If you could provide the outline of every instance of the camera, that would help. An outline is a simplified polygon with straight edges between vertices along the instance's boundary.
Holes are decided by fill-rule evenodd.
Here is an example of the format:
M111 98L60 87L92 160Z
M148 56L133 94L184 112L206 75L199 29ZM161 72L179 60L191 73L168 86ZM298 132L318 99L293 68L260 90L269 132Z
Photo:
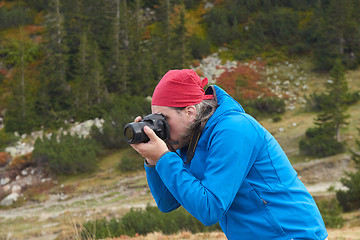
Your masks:
M161 114L158 113L154 114L150 114L146 116L139 122L126 124L124 128L124 137L127 142L131 144L138 143L145 143L149 141L149 140L148 136L144 133L143 128L146 126L150 127L156 134L161 139L165 140L169 139L170 135L169 130L169 126L167 122L165 117Z

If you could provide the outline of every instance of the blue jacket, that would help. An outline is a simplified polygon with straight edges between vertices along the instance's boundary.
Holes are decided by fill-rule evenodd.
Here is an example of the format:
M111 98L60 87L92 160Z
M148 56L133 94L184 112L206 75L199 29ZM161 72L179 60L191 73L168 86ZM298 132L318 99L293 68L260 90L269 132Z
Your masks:
M282 240L299 239L326 239L327 233L321 215L313 199L297 175L284 152L274 137L253 118L245 113L241 105L220 88L215 86L216 93L219 106L206 124L198 143L193 160L186 165L186 149L179 150L178 155L173 152L167 153L161 157L155 167L145 166L148 183L152 194L160 210L164 212L172 211L181 205L190 213L205 225L211 225L219 222L221 227L228 239L259 239L263 240L270 239Z

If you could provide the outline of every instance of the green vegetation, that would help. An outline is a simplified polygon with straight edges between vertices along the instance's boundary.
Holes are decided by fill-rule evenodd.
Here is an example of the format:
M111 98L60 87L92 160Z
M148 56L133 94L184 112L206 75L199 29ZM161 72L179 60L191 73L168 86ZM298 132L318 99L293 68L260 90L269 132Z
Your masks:
M357 148L358 151L352 151L352 160L355 162L356 166L356 171L352 173L350 172L346 173L346 177L341 180L342 184L348 188L348 190L344 191L345 190L341 190L337 192L337 198L341 205L345 211L356 210L360 208L360 153L358 152L360 149L360 142L359 138L356 142ZM359 132L360 134L360 130L359 128Z
M221 55L227 59L244 60L262 59L269 64L289 57L309 56L313 63L313 69L328 71L334 67L338 58L347 68L356 69L360 62L360 49L358 45L360 37L359 23L360 16L354 6L359 5L359 0L334 1L303 1L299 3L293 0L281 1L233 1L229 0L211 1L205 6L202 2L181 0L167 1L121 1L71 0L55 1L33 0L29 1L18 0L14 1L2 1L0 7L0 47L0 59L3 63L0 67L0 111L7 110L4 115L6 131L24 133L43 127L54 128L61 126L65 120L82 121L86 119L98 117L105 118L107 114L115 109L114 99L130 96L145 97L150 95L157 82L170 68L188 68L190 64L214 51L223 48ZM256 112L263 110L263 102L249 105L262 105ZM245 90L245 96L253 93L249 90Z
M331 199L333 200L322 200L317 202L317 204L322 216L326 227L329 228L339 228L343 227L345 221L341 214L342 214L342 209L337 200L335 199Z
M45 136L42 140L38 138L35 144L32 158L38 166L47 166L51 172L58 174L75 174L94 171L97 167L97 155L99 148L94 140L90 139L81 138L77 136L66 135L56 136L54 133L49 140Z
M162 213L157 207L147 206L145 210L139 209L132 209L120 219L113 218L109 220L103 219L94 221L90 221L85 224L82 234L83 239L94 238L118 237L124 235L135 236L135 234L144 235L155 231L164 233L165 234L170 234L179 232L185 230L195 233L200 232L208 232L218 230L220 229L219 223L209 227L205 226L199 221L190 215L187 211L182 208L180 208L170 213Z
M349 124L346 120L351 116L347 114L348 104L354 102L348 100L351 95L348 88L348 84L345 78L345 70L341 62L338 60L333 68L330 72L331 79L327 81L325 94L317 95L312 95L312 97L317 103L311 105L313 109L319 109L318 115L313 123L317 126L306 130L305 137L299 141L299 147L303 154L311 156L317 156L322 157L334 155L345 151L345 147L344 142L341 142L340 135L340 128Z

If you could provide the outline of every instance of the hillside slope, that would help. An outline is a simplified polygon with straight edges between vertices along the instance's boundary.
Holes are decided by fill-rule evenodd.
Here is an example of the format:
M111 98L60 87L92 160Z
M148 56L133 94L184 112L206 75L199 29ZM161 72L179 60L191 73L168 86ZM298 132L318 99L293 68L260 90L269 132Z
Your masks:
M146 183L145 174L142 170L129 173L123 173L118 170L118 165L123 156L134 156L134 150L126 149L109 154L101 160L99 168L96 172L79 176L57 178L52 180L52 185L43 191L33 192L31 200L23 199L16 207L0 209L0 238L9 239L66 239L75 238L80 230L82 225L85 221L105 218L120 217L132 208L143 208L148 204L155 204ZM327 76L313 73L302 65L298 64L299 73L307 71L306 89L301 90L297 87L287 87L287 91L291 94L297 92L297 99L287 104L292 106L282 117L282 121L274 122L270 119L260 119L261 123L271 132L280 143L304 183L315 198L332 195L335 193L326 191L330 186L340 188L339 180L344 176L344 171L351 171L353 168L349 153L340 154L335 156L319 159L305 158L298 153L298 140L313 123L314 113L305 112L300 98L322 88ZM342 139L347 142L348 146L353 147L355 139L359 138L356 129L360 124L360 111L359 104L350 107L349 112L352 116L349 120L350 124L342 130ZM347 239L356 239L360 230L353 227L359 224L360 217L358 213L344 214L348 221L342 230L329 230L332 239L340 239L343 235ZM360 90L360 71L350 71L347 75L347 79L352 90ZM144 239L168 239L165 236L154 234ZM285 68L284 73L288 72L289 64L278 65L278 77L281 68ZM184 239L192 239L186 233ZM279 85L284 86L284 81L279 81ZM202 239L212 239L206 236ZM140 168L142 164L140 160L139 164Z

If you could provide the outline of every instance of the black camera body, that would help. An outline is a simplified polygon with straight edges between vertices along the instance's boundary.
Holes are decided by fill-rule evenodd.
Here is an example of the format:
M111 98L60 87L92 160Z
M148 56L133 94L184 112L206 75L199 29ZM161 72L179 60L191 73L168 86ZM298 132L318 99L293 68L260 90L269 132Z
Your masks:
M145 143L149 141L148 137L144 132L143 128L146 126L150 127L156 134L161 139L165 140L169 139L170 135L169 130L169 126L165 118L162 114L157 113L155 114L150 114L146 116L139 122L126 124L124 128L124 137L127 142L131 144L138 143Z

